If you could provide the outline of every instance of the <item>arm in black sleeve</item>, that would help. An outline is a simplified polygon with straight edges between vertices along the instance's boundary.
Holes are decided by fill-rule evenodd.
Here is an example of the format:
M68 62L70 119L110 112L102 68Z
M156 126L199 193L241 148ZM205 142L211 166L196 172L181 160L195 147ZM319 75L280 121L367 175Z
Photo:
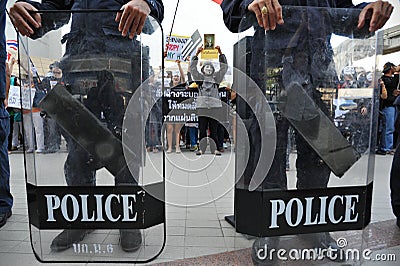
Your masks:
M26 0L19 0L16 2L25 2L30 4L39 10L68 10L72 7L69 5L65 5L66 0L42 0L41 3L36 1Z
M244 16L248 10L248 6L254 1L252 0L224 0L221 5L223 13L224 22L227 28L232 32L239 32L239 27L241 20ZM336 0L336 8L352 8L361 9L365 7L368 3L362 3L354 6L351 0Z
M384 81L386 88L393 88L397 89L397 88L399 81L399 74L396 74L392 77L394 78L385 78L387 77L382 78Z
M162 0L145 0L148 4L151 10L150 15L158 20L159 24L160 23L163 21L164 15L164 8Z
M354 6L352 2L352 0L337 0L336 3L336 7L339 8L353 8Z
M387 78L383 77L382 80L384 81L387 92L387 97L386 101L391 104L393 103L397 96L394 96L393 94L395 90L396 90L399 83L399 74L397 74L393 76L395 77L393 78Z
M247 11L247 6L253 2L253 0L224 0L221 5L221 6L223 13L224 22L227 28L232 32L238 32L239 30L240 21Z
M70 12L64 13L42 13L41 16L42 22L41 20L42 27L36 29L32 27L35 31L33 35L30 36L30 38L35 39L39 38L46 34L49 31L58 29L69 22L70 16ZM71 10L71 4L67 5L65 4L66 0L44 0L40 3L34 1L26 0L20 0L16 2L26 2L30 4L39 10Z
M357 28L358 23L359 15L361 11L368 3L361 3L357 5L353 5L352 0L338 0L336 7L339 9L332 9L331 13L333 24L332 22L333 28L333 33L343 36L355 38L366 38L370 37L374 34L369 31L369 22L365 24L361 30Z

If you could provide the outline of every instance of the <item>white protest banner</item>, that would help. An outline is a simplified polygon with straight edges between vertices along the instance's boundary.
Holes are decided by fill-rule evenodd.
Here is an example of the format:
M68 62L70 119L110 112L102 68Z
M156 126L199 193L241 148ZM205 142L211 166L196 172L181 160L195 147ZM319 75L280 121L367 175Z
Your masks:
M20 87L18 86L10 86L10 88L8 96L8 107L16 108L21 109L21 104ZM22 105L23 109L25 109L30 110L32 106L33 102L33 99L35 95L35 90L33 87L31 90L22 88Z
M19 108L19 109L21 108L20 103L20 90L19 86L10 86L8 97L8 107Z
M171 61L177 61L175 60L185 61L185 57L184 59L181 54L182 49L190 38L189 36L170 35L172 36L166 36L165 38L166 48L166 58L164 59Z

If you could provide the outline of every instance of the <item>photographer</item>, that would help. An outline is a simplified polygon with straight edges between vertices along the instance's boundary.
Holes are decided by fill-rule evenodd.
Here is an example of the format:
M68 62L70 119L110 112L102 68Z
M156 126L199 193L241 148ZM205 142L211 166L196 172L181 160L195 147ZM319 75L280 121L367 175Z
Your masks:
M61 134L60 129L56 121L50 117L45 116L44 119L44 135L45 153L54 153L60 150L61 142ZM49 77L45 77L40 84L45 88L46 93L50 92L57 84L64 84L63 77L62 69L60 67L60 62L56 61L49 66L51 75Z

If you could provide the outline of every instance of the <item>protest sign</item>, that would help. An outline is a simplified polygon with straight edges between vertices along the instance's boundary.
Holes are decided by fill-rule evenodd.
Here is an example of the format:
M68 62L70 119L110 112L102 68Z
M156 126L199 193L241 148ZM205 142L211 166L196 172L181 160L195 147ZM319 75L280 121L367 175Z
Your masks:
M172 36L166 36L165 42L166 44L166 58L164 59L171 61L177 61L175 60L185 61L185 58L181 55L182 49L190 38L189 36L170 35Z
M8 107L16 108L21 109L21 91L19 86L10 86L10 88L8 96ZM34 88L30 89L31 90L22 88L22 108L25 109L31 109L33 103L33 99L35 95L35 91L36 91Z
M201 53L201 57L203 60L207 60L218 59L219 55L218 50L216 49L204 49Z

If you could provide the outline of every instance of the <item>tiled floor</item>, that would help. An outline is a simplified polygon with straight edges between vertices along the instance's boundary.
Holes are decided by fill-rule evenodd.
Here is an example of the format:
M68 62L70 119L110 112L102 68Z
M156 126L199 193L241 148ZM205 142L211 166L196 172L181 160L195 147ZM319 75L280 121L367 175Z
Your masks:
M252 241L237 232L224 220L225 216L233 213L234 154L228 151L218 158L207 154L197 158L193 153L185 152L178 154L173 153L167 155L166 176L166 199L167 203L166 240L166 245L163 251L153 263L159 263L245 249L251 247ZM15 201L13 209L13 214L6 225L0 231L0 266L27 265L42 265L34 257L30 243L28 224L23 157L21 153L14 153L10 155L11 167L11 186ZM163 226L157 226L145 231L145 246L136 253L124 253L118 249L118 231L112 230L96 230L85 239L85 243L113 244L113 257L123 260L145 260L157 254L162 246ZM392 156L377 156L376 161L374 189L372 211L372 222L377 222L393 219L390 206L388 180ZM28 158L27 165L37 165L39 179L37 183L46 183L63 184L63 175L60 169L48 170L54 168L60 168L67 153L40 154L34 159ZM38 245L37 249L45 259L50 260L64 259L75 260L82 258L71 250L60 253L52 253L49 249L49 243L56 233L50 230L40 233L42 246ZM146 171L153 171L153 177L157 179L157 170L149 165L160 165L161 159L161 153L148 155L146 162ZM112 184L112 179L106 171L98 171L98 182L106 184ZM290 183L293 184L294 170L289 172ZM108 260L107 254L102 254L102 259ZM294 169L294 158L291 158L292 169ZM32 172L28 171L29 178L33 178ZM39 238L34 234L34 241ZM339 182L347 182L346 178ZM291 237L285 237L289 242ZM86 263L81 263L77 265L86 265ZM46 265L58 265L53 263Z

